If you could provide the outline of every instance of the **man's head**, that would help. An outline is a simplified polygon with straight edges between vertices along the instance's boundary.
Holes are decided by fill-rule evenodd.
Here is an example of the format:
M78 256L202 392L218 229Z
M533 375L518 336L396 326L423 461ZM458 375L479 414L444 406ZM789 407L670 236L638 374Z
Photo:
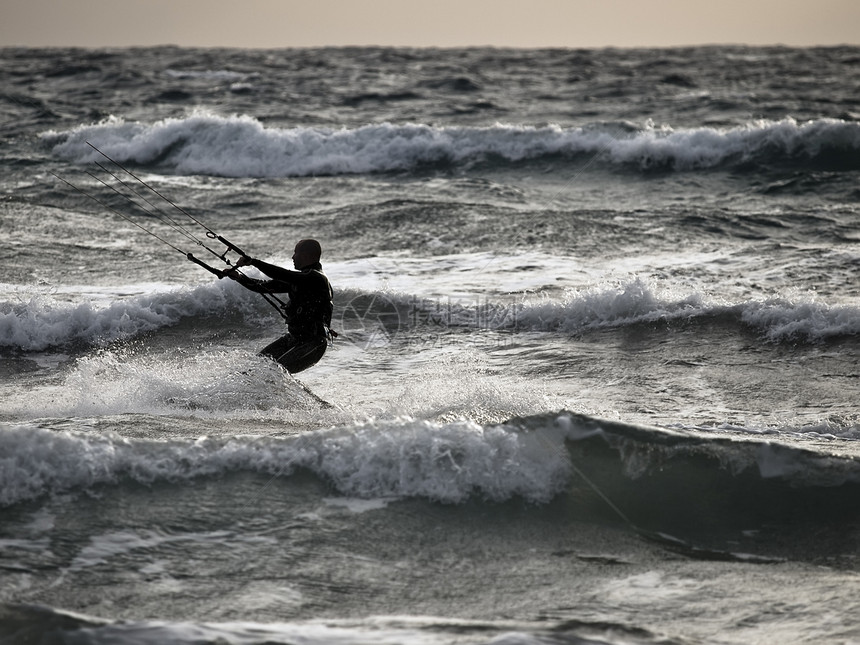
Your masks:
M321 257L321 247L318 241L311 239L303 239L297 243L292 257L295 269L300 270L319 262Z

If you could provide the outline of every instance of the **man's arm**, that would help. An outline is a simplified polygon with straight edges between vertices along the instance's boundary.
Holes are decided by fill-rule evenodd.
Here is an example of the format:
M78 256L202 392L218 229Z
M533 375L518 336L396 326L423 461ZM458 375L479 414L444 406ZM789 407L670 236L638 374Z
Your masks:
M226 271L224 275L234 280L249 290L259 293L282 293L287 291L288 285L272 280L266 281L253 279L241 274L235 273L235 270Z
M302 273L297 271L293 271L253 258L248 258L248 264L258 269L272 279L290 284L295 283L297 279L301 279Z
M246 256L239 259L234 267L228 270L223 272L223 277L228 277L238 282L243 286L254 292L263 293L281 293L288 292L290 288L289 283L277 278L274 274L292 273L274 265L259 261ZM254 266L273 279L271 280L259 280L248 277L237 272L238 268L249 265ZM275 269L271 273L266 269Z

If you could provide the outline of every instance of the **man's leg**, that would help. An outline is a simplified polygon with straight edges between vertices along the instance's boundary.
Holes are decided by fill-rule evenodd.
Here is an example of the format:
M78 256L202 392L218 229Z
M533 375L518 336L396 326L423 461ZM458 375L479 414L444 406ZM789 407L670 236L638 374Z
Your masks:
M260 354L268 356L277 362L293 375L312 366L321 359L327 348L328 341L324 338L300 342L288 333L261 350Z

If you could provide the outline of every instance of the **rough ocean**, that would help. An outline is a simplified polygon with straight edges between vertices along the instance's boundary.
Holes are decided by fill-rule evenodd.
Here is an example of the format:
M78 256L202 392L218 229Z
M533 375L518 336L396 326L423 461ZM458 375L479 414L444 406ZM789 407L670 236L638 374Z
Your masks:
M714 48L559 50L345 48L304 50L148 49L0 49L0 227L0 644L389 643L532 645L555 643L860 643L860 278L860 48ZM317 238L335 294L335 340L319 364L293 378L256 352L283 332L283 320L263 298L186 260L187 252L223 270L219 237L264 260L287 266L298 239Z

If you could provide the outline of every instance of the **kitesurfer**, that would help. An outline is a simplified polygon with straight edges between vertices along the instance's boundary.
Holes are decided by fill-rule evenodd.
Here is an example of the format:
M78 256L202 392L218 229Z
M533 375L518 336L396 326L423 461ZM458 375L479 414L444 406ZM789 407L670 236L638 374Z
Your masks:
M333 309L331 286L320 265L321 247L318 241L310 239L299 240L292 257L296 271L292 271L252 258L222 236L216 233L191 214L87 141L90 147L142 186L206 231L206 238L223 243L228 249L222 253L217 252L104 166L98 165L128 190L144 200L151 207L144 210L228 264L227 252L237 253L240 259L228 270L217 269L147 228L121 211L111 207L97 197L89 194L62 177L54 176L160 241L196 264L221 278L229 277L251 290L260 293L267 302L277 309L287 322L288 333L264 348L260 354L270 357L291 373L297 373L315 364L324 354L330 339L337 336L330 326ZM237 269L250 264L268 276L271 280L255 280L244 275ZM93 177L137 207L141 206L126 193L94 176ZM274 293L289 293L289 303L283 303Z
M331 286L320 265L321 247L318 241L311 239L303 239L296 244L292 259L296 271L290 270L246 256L240 258L233 269L223 272L223 276L231 278L251 290L262 294L285 293L289 294L289 301L284 310L287 320L287 333L261 350L260 354L272 358L292 374L299 372L317 363L326 351L331 332L330 327L333 308ZM244 266L253 266L272 279L268 280L251 279L235 270Z

